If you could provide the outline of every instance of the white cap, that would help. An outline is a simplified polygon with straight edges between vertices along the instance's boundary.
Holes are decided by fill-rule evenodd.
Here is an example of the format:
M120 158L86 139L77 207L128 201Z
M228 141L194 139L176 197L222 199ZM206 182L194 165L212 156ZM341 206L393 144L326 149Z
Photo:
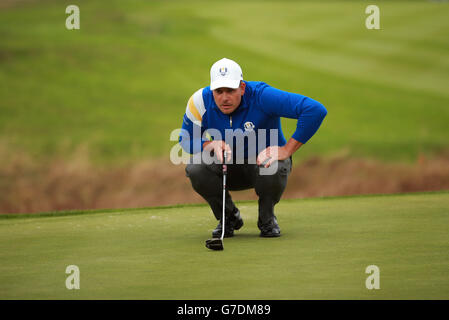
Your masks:
M243 77L242 70L238 64L234 61L226 58L223 58L212 65L210 72L211 80L210 89L213 90L223 87L230 88L238 88Z

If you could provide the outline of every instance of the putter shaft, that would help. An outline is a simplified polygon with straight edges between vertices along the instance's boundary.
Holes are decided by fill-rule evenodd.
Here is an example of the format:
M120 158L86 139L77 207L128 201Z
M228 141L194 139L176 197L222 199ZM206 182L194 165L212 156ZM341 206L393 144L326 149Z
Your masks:
M223 240L225 231L225 202L226 186L227 166L225 163L226 161L227 153L228 152L224 151L223 158L222 173L223 171L223 194L222 213L222 231L221 238L219 239Z

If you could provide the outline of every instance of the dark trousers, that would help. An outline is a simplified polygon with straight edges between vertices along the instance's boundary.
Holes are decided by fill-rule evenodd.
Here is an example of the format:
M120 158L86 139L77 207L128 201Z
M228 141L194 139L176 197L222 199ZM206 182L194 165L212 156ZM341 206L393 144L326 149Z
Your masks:
M230 216L236 209L229 192L254 188L259 198L258 203L258 225L260 229L262 225L270 224L274 217L274 206L279 202L287 184L287 180L292 167L292 158L278 161L277 169L275 173L270 175L261 175L259 171L259 166L255 164L235 164L227 165L227 187L225 205L225 212L226 216ZM218 164L188 164L186 167L186 174L190 179L193 189L205 199L210 206L217 220L221 220L222 212L223 180L222 165Z

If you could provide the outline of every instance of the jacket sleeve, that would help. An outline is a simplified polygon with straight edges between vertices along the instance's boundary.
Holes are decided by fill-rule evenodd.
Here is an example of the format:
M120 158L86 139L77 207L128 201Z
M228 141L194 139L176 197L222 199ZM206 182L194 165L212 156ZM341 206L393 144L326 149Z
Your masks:
M295 132L293 133L292 138L304 144L316 133L327 113L326 108L319 102L300 94L283 91L272 87L266 84L262 84L257 93L257 99L259 107L269 116L290 118L298 120Z
M202 118L205 112L204 102L202 96L202 88L192 95L188 101L186 108L186 111L183 117L182 129L179 136L179 142L181 146L187 153L193 154L203 151L203 143L210 140L202 139L205 129L202 124Z

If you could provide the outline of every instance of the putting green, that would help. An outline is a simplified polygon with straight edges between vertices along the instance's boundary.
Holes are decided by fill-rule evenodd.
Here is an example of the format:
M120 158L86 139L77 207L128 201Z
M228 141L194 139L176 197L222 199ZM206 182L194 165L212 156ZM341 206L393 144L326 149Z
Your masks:
M449 192L415 194L284 200L275 208L283 234L281 238L267 239L258 237L257 222L257 205L253 202L238 203L246 224L235 236L224 241L225 251L217 252L206 249L204 244L216 222L206 206L193 206L90 212L61 213L19 217L5 214L0 220L0 299L449 299L449 233ZM67 290L65 268L70 265L77 265L80 271L80 290ZM371 264L380 268L380 290L368 290L364 284L368 275L364 271Z

